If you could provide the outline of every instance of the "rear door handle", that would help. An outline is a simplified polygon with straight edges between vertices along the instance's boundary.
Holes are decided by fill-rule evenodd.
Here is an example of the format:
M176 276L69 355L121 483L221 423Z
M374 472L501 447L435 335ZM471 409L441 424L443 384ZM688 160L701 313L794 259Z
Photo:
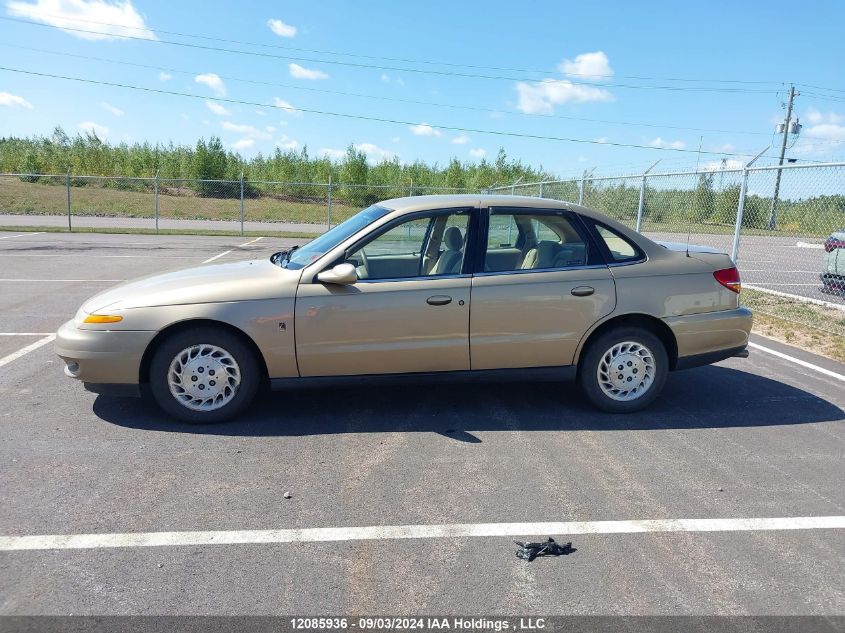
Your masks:
M579 286L571 290L571 295L578 297L583 297L592 295L595 291L594 287L584 286Z
M429 305L438 306L447 305L452 301L452 297L444 295L436 295L429 297L426 301Z

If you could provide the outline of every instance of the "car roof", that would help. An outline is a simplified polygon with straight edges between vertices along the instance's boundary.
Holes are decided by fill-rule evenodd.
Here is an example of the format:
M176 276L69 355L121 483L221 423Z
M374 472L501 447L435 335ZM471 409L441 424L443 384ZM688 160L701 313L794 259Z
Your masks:
M526 207L558 209L567 209L580 212L591 216L604 217L603 215L571 202L539 197L508 195L474 194L443 194L406 197L390 199L378 203L378 205L400 213L427 210L439 207L448 208L467 206L483 206Z

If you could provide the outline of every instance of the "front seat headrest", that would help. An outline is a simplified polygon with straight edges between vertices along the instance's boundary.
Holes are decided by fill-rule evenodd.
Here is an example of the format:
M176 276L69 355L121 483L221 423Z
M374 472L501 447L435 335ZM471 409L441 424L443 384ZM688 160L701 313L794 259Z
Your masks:
M458 227L452 226L446 229L443 236L443 242L447 250L460 251L463 246L463 237L461 231Z

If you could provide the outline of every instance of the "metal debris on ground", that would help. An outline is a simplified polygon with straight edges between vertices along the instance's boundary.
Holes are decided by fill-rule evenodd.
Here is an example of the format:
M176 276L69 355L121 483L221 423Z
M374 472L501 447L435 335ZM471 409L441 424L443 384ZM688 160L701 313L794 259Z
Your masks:
M549 538L543 542L529 542L525 543L517 541L513 541L521 548L516 551L516 556L529 562L540 556L557 556L570 554L575 551L570 541L563 545L556 543L553 538Z

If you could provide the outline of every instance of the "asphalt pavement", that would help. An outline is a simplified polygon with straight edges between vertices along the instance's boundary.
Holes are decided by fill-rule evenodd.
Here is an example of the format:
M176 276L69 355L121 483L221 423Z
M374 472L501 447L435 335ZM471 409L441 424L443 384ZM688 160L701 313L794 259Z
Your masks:
M147 401L96 396L65 376L50 343L19 353L45 340L86 298L120 280L205 262L267 257L291 240L220 237L0 233L0 588L0 614L404 614L845 615L845 531L840 524L845 511L845 365L756 336L750 357L670 375L663 397L648 411L626 416L598 413L571 384L514 383L295 388L265 395L238 422L210 427L174 424ZM587 525L580 533L523 533L517 540L553 538L574 543L574 554L528 562L516 558L513 537L499 523ZM65 547L70 535L123 535L120 546ZM765 529L750 519L807 517L807 529ZM3 538L52 535L41 549L2 548ZM156 545L156 534L192 535L213 530L200 544ZM379 537L378 527L413 526L414 538ZM314 528L339 528L339 540L307 536ZM714 532L695 527L715 518L732 527ZM430 535L430 526L446 526L458 536ZM352 528L372 528L367 538L351 538ZM480 525L489 536L465 536ZM697 520L684 530L676 519ZM637 534L630 525L650 519Z

